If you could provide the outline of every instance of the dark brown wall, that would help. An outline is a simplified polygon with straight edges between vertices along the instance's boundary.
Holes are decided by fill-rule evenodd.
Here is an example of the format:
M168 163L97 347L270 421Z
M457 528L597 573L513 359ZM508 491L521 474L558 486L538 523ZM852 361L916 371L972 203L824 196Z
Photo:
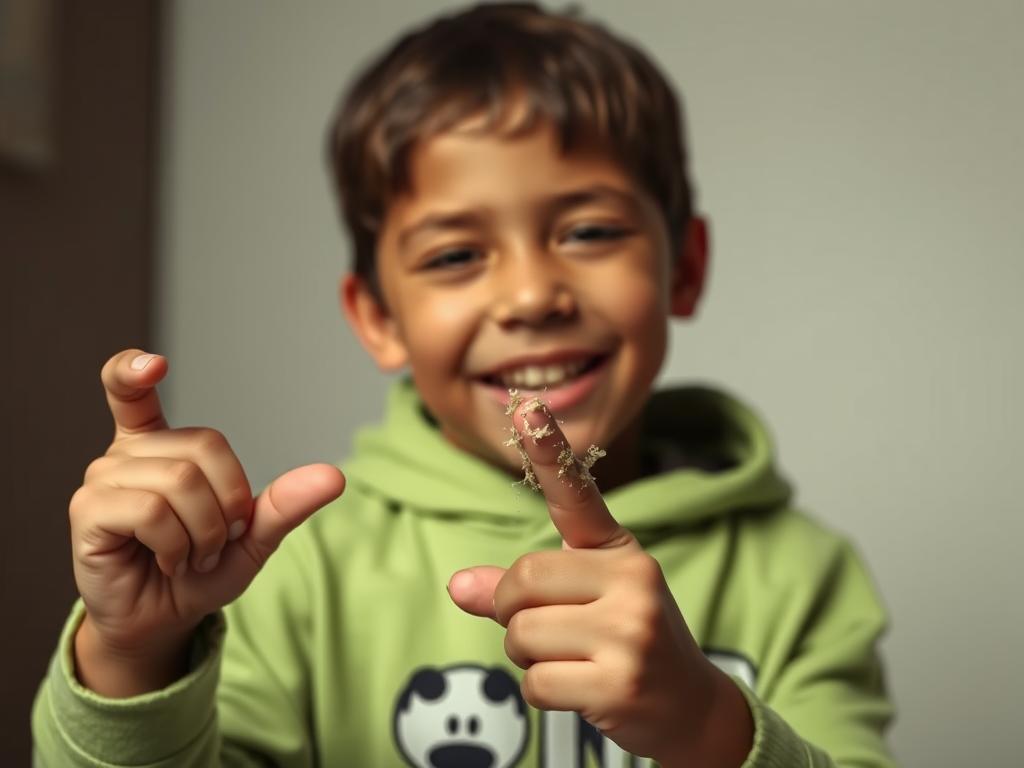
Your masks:
M157 72L160 13L156 0L78 0L56 3L56 157L51 167L30 173L0 161L0 282L4 306L0 390L4 436L0 483L4 501L0 513L0 635L3 684L0 688L0 766L30 765L29 707L76 592L71 575L67 504L90 460L104 451L113 432L98 375L104 360L123 346L146 346L150 339L150 313Z

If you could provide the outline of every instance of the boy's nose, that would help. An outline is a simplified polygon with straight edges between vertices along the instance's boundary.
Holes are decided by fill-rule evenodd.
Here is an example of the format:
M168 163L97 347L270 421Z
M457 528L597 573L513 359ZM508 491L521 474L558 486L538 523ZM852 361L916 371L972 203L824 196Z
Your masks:
M492 307L492 316L497 323L505 327L518 325L537 326L561 322L573 317L577 310L576 300L569 285L556 276L543 273L543 270L531 269L499 277L495 301Z

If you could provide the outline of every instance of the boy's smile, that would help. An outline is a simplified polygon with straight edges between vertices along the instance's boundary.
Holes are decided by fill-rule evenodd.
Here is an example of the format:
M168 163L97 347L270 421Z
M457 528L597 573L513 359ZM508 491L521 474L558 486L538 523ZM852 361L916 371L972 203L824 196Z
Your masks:
M615 444L628 435L664 359L669 315L692 313L703 273L703 232L684 238L688 250L699 249L698 263L674 271L668 233L658 205L607 153L592 145L562 156L553 126L542 120L527 132L501 133L468 123L417 144L408 161L410 191L391 202L379 234L377 257L379 283L385 304L382 308L359 277L347 276L342 289L344 308L358 335L383 369L410 367L418 392L450 441L497 465L516 471L521 463L515 450L504 446L510 424L503 410L511 387L546 400L577 454L593 443L624 455L630 447Z

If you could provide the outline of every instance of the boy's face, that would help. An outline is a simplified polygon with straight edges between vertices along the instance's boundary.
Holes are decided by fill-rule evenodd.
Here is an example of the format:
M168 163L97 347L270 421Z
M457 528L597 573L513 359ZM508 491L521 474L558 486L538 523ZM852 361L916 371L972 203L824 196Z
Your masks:
M562 157L552 125L542 122L531 132L513 137L472 131L472 122L420 143L410 157L411 192L391 203L379 234L377 267L385 306L379 306L361 280L349 275L342 284L343 307L357 334L382 368L392 371L408 365L420 394L449 440L495 464L516 470L521 462L515 449L503 445L511 422L504 412L509 387L546 400L577 454L592 444L609 449L637 417L664 359L669 314L691 315L700 293L706 255L703 223L695 219L680 254L672 253L664 221L656 204L609 155L593 147Z

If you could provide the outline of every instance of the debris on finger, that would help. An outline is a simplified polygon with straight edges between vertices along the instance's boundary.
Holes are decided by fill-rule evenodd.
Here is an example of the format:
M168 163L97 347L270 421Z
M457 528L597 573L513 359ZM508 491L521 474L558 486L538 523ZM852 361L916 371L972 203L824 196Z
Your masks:
M505 416L512 416L517 408L524 400L516 388L511 388L508 390L509 398L509 402L505 410Z
M515 447L521 459L524 478L516 483L518 485L526 485L536 491L542 490L531 460L524 447L522 436L513 425L510 429L511 437L503 443L508 447Z
M574 455L569 447L564 447L558 457L559 470L558 477L563 478L567 475L579 478L583 485L596 481L590 471L597 460L607 455L605 451L592 444L583 456L578 457Z
M599 459L607 455L606 451L592 444L584 455L579 459L580 469L580 474L585 482L595 482L594 478L590 472L590 470Z
M523 444L524 436L530 437L536 444L542 439L555 433L550 420L538 427L531 427L524 417L523 433L519 432L514 423L510 429L511 437L504 442L505 447L515 447L521 459L524 478L515 484L525 485L538 492L542 489L532 462ZM559 466L558 477L564 480L567 476L580 479L581 487L596 481L590 471L596 461L606 455L606 451L592 444L583 456L577 457L567 443L563 443L557 461ZM509 389L509 403L505 410L506 415L513 416L515 412L524 401L517 389ZM524 403L523 414L543 410L546 406L537 396Z
M531 427L525 418L526 413L541 411L545 408L544 404L539 398L534 397L524 405L523 409L524 417L523 422L524 424L523 430L525 434L533 439L534 444L538 444L540 440L555 433L549 420L539 427Z
M514 422L510 429L511 437L502 444L508 447L515 447L521 459L524 478L515 484L519 485L526 485L536 491L541 491L541 487L530 459L523 445L523 440L522 436L515 427ZM505 410L505 415L512 417L523 400L517 389L511 387L508 391L509 397L509 402Z

